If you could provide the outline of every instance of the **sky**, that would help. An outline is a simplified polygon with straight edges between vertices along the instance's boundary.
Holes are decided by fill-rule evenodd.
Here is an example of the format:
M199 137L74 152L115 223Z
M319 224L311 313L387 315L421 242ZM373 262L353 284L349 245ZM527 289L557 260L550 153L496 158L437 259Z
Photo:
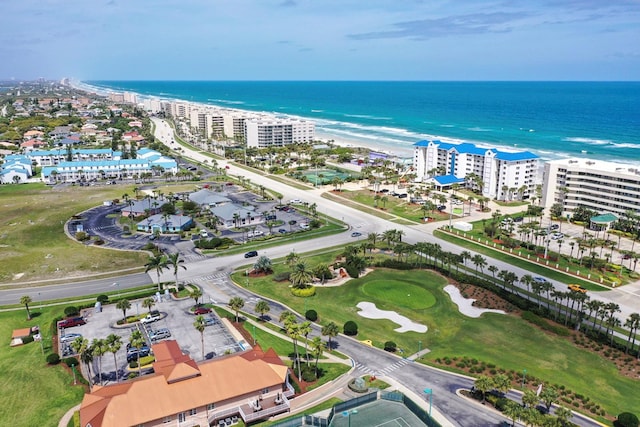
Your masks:
M69 78L85 80L640 80L640 0L204 0L0 0L0 79Z

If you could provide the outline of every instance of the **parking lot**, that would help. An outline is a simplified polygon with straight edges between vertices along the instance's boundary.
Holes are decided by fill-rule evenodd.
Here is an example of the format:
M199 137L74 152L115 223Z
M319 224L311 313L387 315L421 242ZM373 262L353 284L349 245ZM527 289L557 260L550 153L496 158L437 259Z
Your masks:
M124 317L122 311L116 308L115 304L110 304L102 307L102 311L98 312L94 309L84 310L82 314L86 322L86 325L76 326L59 331L60 353L63 358L70 355L65 353L65 346L73 340L66 343L61 342L66 334L80 334L91 343L95 339L104 339L111 334L115 334L121 337L122 345L116 356L118 368L118 378L125 379L128 375L127 351L126 347L132 332L137 329L141 331L147 346L165 339L175 339L184 353L189 355L195 360L199 362L203 360L202 355L201 336L194 326L196 316L190 313L189 309L195 304L192 298L180 300L161 300L151 309L161 312L160 320L146 324L138 323L124 327L116 326L116 322ZM211 359L226 354L243 350L243 343L237 341L213 310L211 313L202 316L209 320L204 332L204 347L205 359ZM102 378L103 384L115 381L116 375L113 354L107 351L102 357ZM127 310L127 315L143 314L148 311L142 307L142 300L131 301L131 309ZM169 329L171 336L152 342L149 337L153 332L164 328ZM92 368L93 382L98 383L99 358L94 357Z

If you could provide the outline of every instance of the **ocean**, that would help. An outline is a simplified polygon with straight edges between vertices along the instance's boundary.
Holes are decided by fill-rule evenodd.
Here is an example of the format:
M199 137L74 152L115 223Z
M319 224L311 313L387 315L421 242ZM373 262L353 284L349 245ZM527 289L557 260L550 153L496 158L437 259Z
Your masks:
M583 157L640 164L640 82L438 82L274 81L88 81L83 83L101 91L130 91L145 96L182 100L244 110L267 112L281 116L294 116L313 120L316 124L316 134L321 138L374 147L400 155L409 155L415 142L425 139L441 139L449 141L463 141L532 151L544 159Z

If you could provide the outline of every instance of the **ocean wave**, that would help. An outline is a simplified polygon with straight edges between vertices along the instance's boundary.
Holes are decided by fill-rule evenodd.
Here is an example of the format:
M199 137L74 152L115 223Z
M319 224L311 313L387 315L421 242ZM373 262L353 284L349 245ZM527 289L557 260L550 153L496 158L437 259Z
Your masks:
M237 105L241 105L246 103L243 101L236 101L220 99L209 99L209 101L226 104Z
M455 126L456 125L448 124L441 124L440 127L450 128L454 128Z
M359 118L377 120L392 120L392 118L390 117L381 117L370 115L350 114L344 114L345 117Z
M606 145L613 144L613 141L609 140L589 138L585 137L568 137L561 139L564 141L571 142L575 142L587 144L592 145Z
M628 143L612 143L612 147L617 148L623 148L640 149L640 144Z
M311 112L314 113L320 113L324 112L324 110L320 110L312 109Z
M470 127L472 128L467 128L465 129L471 131L476 132L490 132L493 130L491 129L484 128L478 127Z

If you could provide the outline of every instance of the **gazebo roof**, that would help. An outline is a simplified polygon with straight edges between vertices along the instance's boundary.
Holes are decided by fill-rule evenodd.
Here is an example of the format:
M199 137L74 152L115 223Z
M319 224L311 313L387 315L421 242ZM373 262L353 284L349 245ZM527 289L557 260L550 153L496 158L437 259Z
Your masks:
M617 216L611 213L607 213L607 214L598 215L590 218L590 222L597 224L608 224L614 222L618 220Z

